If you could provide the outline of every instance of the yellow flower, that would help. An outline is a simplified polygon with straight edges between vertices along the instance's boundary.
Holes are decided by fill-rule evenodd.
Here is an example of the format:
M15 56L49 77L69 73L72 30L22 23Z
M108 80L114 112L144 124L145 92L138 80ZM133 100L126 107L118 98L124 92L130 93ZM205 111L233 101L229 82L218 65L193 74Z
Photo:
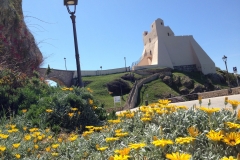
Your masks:
M89 104L92 105L93 104L93 100L89 99Z
M211 131L206 134L206 135L210 140L215 141L220 141L223 137L222 132L221 131L217 132L213 131L215 130L209 130Z
M16 126L17 125L10 125L11 129L14 129Z
M122 129L119 129L115 130L115 133L119 133L123 130Z
M97 150L101 151L105 151L108 147L101 147L97 148Z
M172 140L164 139L159 139L161 140L156 140L151 143L155 145L155 146L159 146L163 148L164 147L167 145L172 144L173 144L173 141Z
M15 149L19 147L20 145L20 143L14 143L16 144L12 144L13 148L15 148Z
M22 112L25 113L27 112L27 109L22 109Z
M38 140L42 140L43 138L43 136L41 135L37 137Z
M38 149L39 147L36 143L34 146L35 149Z
M188 130L188 132L191 137L196 137L200 134L199 133L198 129L192 126L193 127L189 127Z
M105 138L106 142L110 142L119 140L119 137L109 137Z
M213 114L212 113L220 111L220 108L212 108L200 107L199 109L204 111L205 112L209 115Z
M58 156L60 154L58 153L54 152L50 154L53 156Z
M146 144L144 143L138 143L134 144L130 143L128 146L133 149L136 149L137 150L141 148L146 146Z
M226 157L224 157L220 160L238 160L232 157L234 156L230 156L229 158L225 156Z
M147 117L144 117L140 119L144 122L148 122L151 121L151 118Z
M10 136L5 134L4 134L0 134L0 138L5 139L6 139Z
M49 152L51 151L51 147L49 147L45 148L46 151Z
M79 109L77 108L71 108L72 111L77 111Z
M28 130L31 132L39 131L38 130L38 128L32 128Z
M49 140L53 139L52 138L52 135L51 135L46 138Z
M46 128L45 131L48 132L50 131L50 128Z
M237 120L240 120L240 108L237 113Z
M114 155L114 160L129 160L127 159L131 156L125 155Z
M23 127L23 130L26 131L27 129L27 127Z
M121 133L116 133L115 136L118 137L123 137L128 135L128 132L123 132Z
M117 153L121 155L129 155L129 153L131 149L129 148L125 148L121 150L116 150L113 152Z
M68 115L71 119L73 117L74 113L68 113Z
M24 136L24 139L27 141L31 139L31 135L28 134Z
M72 89L74 88L69 88L70 91L74 90Z
M235 110L238 106L239 103L240 105L240 102L236 100L228 100L228 104L229 102L232 106L233 110Z
M152 139L154 141L158 140L158 137L157 136L153 136Z
M190 143L196 138L190 137L179 137L175 139L175 142L178 144Z
M0 144L0 151L2 151L2 152L6 150L6 147L5 146L1 146Z
M53 112L53 110L51 109L46 109L46 112L49 113Z
M130 113L125 114L125 117L128 118L133 118L134 116L134 112Z
M234 129L240 128L240 124L239 124L228 122L225 123L229 128Z
M171 160L189 160L191 157L191 155L186 153L182 153L176 152L177 153L167 154L166 153L166 158L170 159Z
M95 127L93 128L95 131L99 131L103 129L102 127Z
M172 101L170 101L167 99L160 99L158 102L163 105L167 105Z
M57 144L52 144L52 148L56 149L57 148L61 145Z
M85 128L90 129L94 128L94 126L85 126Z
M108 120L109 124L110 123L116 124L121 123L121 120L119 119L115 120Z
M227 133L225 136L224 134L223 141L224 142L228 145L233 146L240 144L240 134L236 132L229 132L231 133Z
M73 141L75 141L78 137L78 135L72 134L72 136L71 134L69 138L68 136L68 140L72 142Z
M58 138L58 142L60 142L60 143L64 140L61 138L62 137Z
M87 88L88 92L92 93L93 91L89 88Z
M21 155L19 154L15 154L15 157L18 159L20 159Z

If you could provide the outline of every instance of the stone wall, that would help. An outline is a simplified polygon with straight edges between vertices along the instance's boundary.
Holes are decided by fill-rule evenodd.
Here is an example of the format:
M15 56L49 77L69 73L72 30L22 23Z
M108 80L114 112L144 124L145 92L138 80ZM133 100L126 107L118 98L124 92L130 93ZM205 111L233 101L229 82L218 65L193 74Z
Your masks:
M176 70L188 72L196 72L197 70L197 68L195 64L193 65L186 65L178 66L174 66L175 71Z
M240 87L235 87L237 88L231 88L231 92L230 93L228 89L224 89L220 90L207 92L199 93L198 92L198 96L201 96L203 98L210 98L214 97L225 96L237 94L240 94Z

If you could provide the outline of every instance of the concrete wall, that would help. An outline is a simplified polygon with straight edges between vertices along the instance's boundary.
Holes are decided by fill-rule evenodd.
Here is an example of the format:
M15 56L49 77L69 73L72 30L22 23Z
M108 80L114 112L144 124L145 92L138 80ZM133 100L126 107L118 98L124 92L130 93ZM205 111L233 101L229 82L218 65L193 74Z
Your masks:
M81 75L82 77L87 76L92 76L105 75L119 73L128 72L130 71L130 67L125 67L127 68L123 67L125 68L120 68L105 70L92 70L94 71L88 70L90 71L84 70L86 71L82 70L81 72ZM77 76L77 71L74 71L73 78L76 78Z
M175 36L173 32L170 27L164 25L163 19L157 19L151 26L151 32L148 33L147 31L144 32L143 37L144 47L140 61L136 66L154 65L158 65L158 66L174 68L174 66L178 66L195 65L198 70L203 72L203 74L215 73L215 63L211 59L206 53L194 39L193 36Z

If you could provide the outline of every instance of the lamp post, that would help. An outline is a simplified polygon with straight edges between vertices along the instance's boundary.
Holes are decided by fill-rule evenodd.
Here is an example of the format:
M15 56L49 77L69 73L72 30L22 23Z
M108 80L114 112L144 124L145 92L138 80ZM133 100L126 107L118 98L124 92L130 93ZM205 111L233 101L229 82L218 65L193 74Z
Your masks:
M65 64L65 69L67 70L66 62L66 58L64 56Z
M102 71L102 66L100 66L101 69L100 76Z
M125 69L127 72L126 63L126 57L124 57L125 63Z
M225 63L227 74L228 84L229 90L230 88L229 76L228 72L227 63L227 57L224 55L222 58Z
M78 0L64 0L64 4L67 8L68 12L71 16L70 17L72 21L73 27L74 40L75 50L75 54L77 69L77 86L82 87L83 87L82 79L81 75L80 62L79 57L78 44L77 39L76 26L76 22L75 20L76 16L74 15L76 11L76 5L78 4ZM70 11L69 6L69 5L73 5L74 7L74 12Z

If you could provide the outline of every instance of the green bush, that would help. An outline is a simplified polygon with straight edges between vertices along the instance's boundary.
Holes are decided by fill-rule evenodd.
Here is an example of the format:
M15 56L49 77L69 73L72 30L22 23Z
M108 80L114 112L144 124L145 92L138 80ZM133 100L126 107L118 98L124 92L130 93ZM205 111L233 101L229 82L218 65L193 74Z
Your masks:
M57 125L70 131L80 127L83 128L87 125L100 125L100 120L105 120L107 116L106 111L103 107L96 107L99 105L97 101L89 91L83 88L68 88L52 87L47 85L43 79L41 79L37 73L34 73L34 76L30 78L23 76L19 73L15 73L7 70L0 72L0 103L2 116L7 113L7 118L13 113L19 114L23 114L22 110L27 110L27 113L25 113L26 118L30 120L33 126L40 126L58 128ZM59 131L59 128L54 130ZM48 112L46 111L48 108Z

